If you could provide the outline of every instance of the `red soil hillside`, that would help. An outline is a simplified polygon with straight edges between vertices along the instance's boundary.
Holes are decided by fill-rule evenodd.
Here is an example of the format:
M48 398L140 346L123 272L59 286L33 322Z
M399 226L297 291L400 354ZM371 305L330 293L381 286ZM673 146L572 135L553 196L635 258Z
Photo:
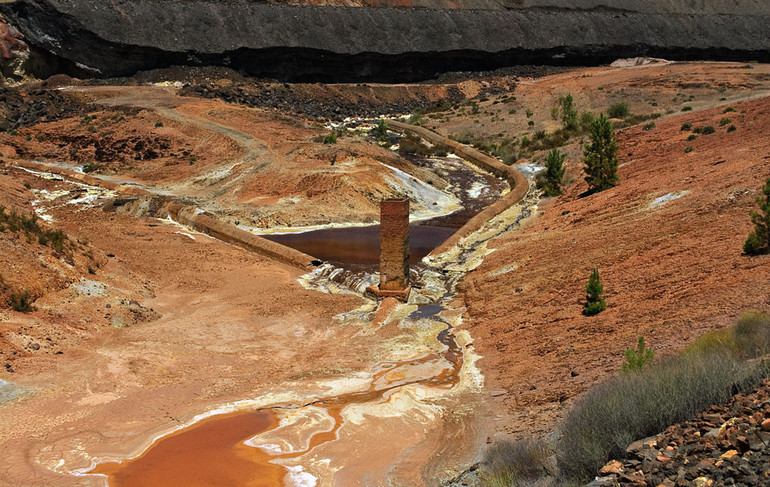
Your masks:
M749 214L764 179L770 175L770 140L766 137L770 119L770 97L733 105L737 112L722 114L725 107L658 120L652 130L633 127L619 134L620 176L618 187L586 197L587 184L581 180L569 187L564 195L544 205L528 227L492 242L497 249L463 283L462 290L468 310L470 329L483 360L481 364L499 421L498 428L522 437L552 430L563 403L620 367L623 350L634 345L640 334L660 356L675 351L708 330L728 326L746 309L770 310L769 256L747 257L740 249L751 227ZM609 309L594 318L581 315L585 284L593 267L599 268ZM684 123L716 126L716 133L686 141L691 132L679 130ZM720 119L728 116L732 122L720 127ZM727 132L732 123L738 130Z

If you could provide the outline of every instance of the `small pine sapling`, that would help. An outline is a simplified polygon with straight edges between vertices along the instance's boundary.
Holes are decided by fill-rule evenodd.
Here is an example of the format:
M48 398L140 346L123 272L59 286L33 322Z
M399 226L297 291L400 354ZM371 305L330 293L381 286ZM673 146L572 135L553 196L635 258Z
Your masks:
M607 305L603 297L603 286L600 280L598 269L594 269L585 288L586 292L586 302L584 307L583 314L587 316L592 316L598 314L606 309Z
M629 348L624 351L625 361L621 367L621 371L625 373L638 371L653 361L654 357L654 351L646 347L644 337L640 336L638 339L637 348L636 350Z

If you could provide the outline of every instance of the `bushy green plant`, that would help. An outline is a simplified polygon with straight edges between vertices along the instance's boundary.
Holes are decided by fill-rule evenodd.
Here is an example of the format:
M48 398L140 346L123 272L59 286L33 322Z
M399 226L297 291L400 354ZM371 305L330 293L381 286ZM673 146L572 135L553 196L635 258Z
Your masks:
M590 191L602 191L614 186L618 180L617 171L619 161L617 155L617 141L610 122L602 113L599 118L592 123L590 135L591 140L584 150L585 176Z
M692 141L696 139L697 139L698 136L694 134L690 134L687 138L687 141Z
M565 171L564 162L566 155L560 153L558 149L553 149L548 154L545 161L545 171L543 171L539 186L547 196L556 196L562 193L562 182Z
M643 126L643 130L645 131L649 131L655 128L656 124L653 122L649 122Z
M727 107L721 112L724 114L737 111L732 107Z
M561 121L564 129L570 131L576 131L578 128L578 113L574 106L574 101L571 94L567 94L567 95L559 99L559 103L561 110Z
M754 228L744 243L743 248L744 252L750 255L755 255L767 252L770 248L770 178L767 178L765 184L762 189L762 194L756 197L756 202L759 207L759 211L753 210L750 215Z
M646 348L644 337L641 335L638 339L636 351L632 348L626 349L624 353L625 361L621 367L621 372L638 372L646 365L650 364L654 358L654 353L650 348Z
M595 268L592 272L589 278L589 281L585 288L586 294L586 301L584 307L583 314L587 316L593 316L607 309L607 305L603 297L603 286L600 280L598 269Z
M323 139L323 143L326 144L336 144L337 142L337 136L336 134L333 130L332 132L326 135Z
M372 130L372 134L377 138L386 137L388 133L388 127L387 123L384 119L380 119L378 123Z
M689 146L685 148L684 152L686 153L690 153L694 151L694 148L691 146Z
M721 127L732 123L732 121L730 118L724 117L719 121L719 126Z
M735 125L730 125L727 130L728 133L736 131L737 129Z
M708 135L712 134L716 132L716 129L712 126L708 125L710 126L697 127L693 129L693 132L697 134Z
M681 111L684 112L692 111L692 106L688 106L690 105L682 107Z
M682 131L689 131L693 129L692 123L683 123L680 129Z
M619 118L621 119L627 117L630 113L629 107L627 102L616 102L610 106L607 113L610 118Z

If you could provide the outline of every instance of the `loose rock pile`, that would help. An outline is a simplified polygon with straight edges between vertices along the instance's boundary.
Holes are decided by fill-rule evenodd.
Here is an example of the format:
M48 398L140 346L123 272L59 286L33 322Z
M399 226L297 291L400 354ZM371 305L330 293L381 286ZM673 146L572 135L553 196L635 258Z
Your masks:
M727 405L715 406L698 415L697 419L672 426L660 435L632 443L627 450L627 458L623 461L611 461L600 470L600 476L588 486L658 486L673 487L770 486L770 380L766 380L757 392L746 394L738 394Z

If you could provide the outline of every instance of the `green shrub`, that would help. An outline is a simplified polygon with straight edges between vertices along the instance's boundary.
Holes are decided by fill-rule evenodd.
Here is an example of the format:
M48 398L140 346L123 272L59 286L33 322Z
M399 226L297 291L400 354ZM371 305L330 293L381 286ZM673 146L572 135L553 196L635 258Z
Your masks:
M618 165L617 148L617 141L610 122L602 113L599 118L592 123L590 135L591 142L585 147L584 154L585 172L590 191L602 191L614 186L618 180L617 171Z
M707 125L709 126L697 127L692 131L697 134L708 135L712 134L716 132L716 130L713 126Z
M333 130L332 132L326 135L323 139L323 143L328 145L329 144L336 144L337 142L337 136L336 134Z
M733 132L737 130L737 129L734 125L730 125L730 127L728 127L727 132Z
M566 155L560 153L557 149L553 149L547 154L545 162L545 171L541 172L542 176L538 178L538 186L546 196L556 196L562 193L562 182L566 168L563 165Z
M24 291L20 293L15 293L11 294L11 308L15 311L19 312L28 313L34 311L35 309L32 305L32 300L29 291Z
M654 352L645 346L645 341L643 336L638 337L637 349L628 348L624 353L625 361L621 367L621 372L638 372L646 365L650 364L654 358Z
M653 129L654 128L656 124L653 122L649 122L643 126L643 130L645 131L649 131Z
M737 111L732 107L727 107L721 112L724 114Z
M732 120L726 117L723 117L719 122L719 126L721 127L732 123Z
M593 316L607 309L607 305L603 297L603 286L601 283L598 269L594 269L589 277L589 281L585 288L586 294L586 301L584 307L583 314L587 316Z
M531 109L527 109L525 113L527 118L531 118L532 117L534 113Z
M688 106L690 105L682 107L681 111L684 112L692 111L692 106Z
M690 122L682 124L680 131L689 131L693 129L692 123L688 123Z
M592 112L582 112L580 118L580 129L585 132L589 131L593 122L596 117Z
M388 127L387 123L384 119L380 119L377 125L372 129L372 133L376 138L387 137L388 131Z
M762 189L762 194L756 198L756 202L759 207L759 211L751 211L750 215L754 228L744 243L743 248L744 252L750 255L755 255L767 252L770 248L770 178L767 178L765 184Z
M685 148L684 152L686 153L690 153L694 151L694 148L691 146L689 146Z
M628 445L634 441L660 432L672 424L692 417L709 406L726 401L737 391L745 390L756 385L769 372L766 364L742 361L726 353L685 354L661 361L633 374L622 374L592 388L570 411L564 421L562 439L556 451L561 477L586 482L610 459L622 458Z
M484 453L484 465L480 477L482 487L507 487L525 485L551 475L551 469L550 460L552 453L546 442L534 440L521 440L517 441L503 441L495 444Z
M613 104L612 104L608 110L608 116L611 118L616 118L621 119L626 117L630 114L629 105L625 102L618 102Z
M697 140L698 136L694 134L690 134L687 138L686 140L689 141Z
M159 128L164 126L164 125L161 121L155 123L155 128Z

